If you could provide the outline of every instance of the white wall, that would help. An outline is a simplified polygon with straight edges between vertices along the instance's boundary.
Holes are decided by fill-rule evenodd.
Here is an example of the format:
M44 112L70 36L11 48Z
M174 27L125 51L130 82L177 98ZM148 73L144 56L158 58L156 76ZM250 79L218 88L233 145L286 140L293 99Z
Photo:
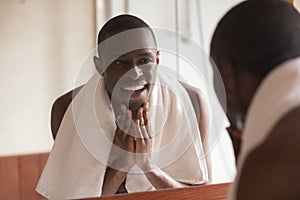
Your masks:
M178 0L179 28L180 32L192 38L200 44L204 46L205 50L208 51L212 33L219 19L231 8L244 0ZM169 29L175 30L176 26L175 18L176 12L176 7L175 0L128 0L128 13L135 15L145 20L151 27ZM111 5L112 11L110 12L110 16L114 16L125 12L124 6L124 1L118 0L111 0ZM199 38L203 36L203 40ZM190 30L187 30L189 25ZM190 25L186 24L190 22Z
M300 0L294 0L294 5L297 9L299 12L300 8Z
M0 122L0 155L24 154L27 153L49 151L53 143L50 130L49 120L51 104L56 97L73 87L75 78L82 62L89 52L94 46L95 42L94 1L90 0L53 0L49 1L33 0L16 0L4 1L0 1L0 61L1 65L0 70Z

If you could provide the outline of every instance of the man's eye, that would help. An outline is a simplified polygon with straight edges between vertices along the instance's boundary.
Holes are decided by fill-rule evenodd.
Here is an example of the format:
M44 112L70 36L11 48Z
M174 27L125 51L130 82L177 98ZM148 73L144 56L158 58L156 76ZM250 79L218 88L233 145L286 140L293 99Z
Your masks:
M151 60L146 58L142 59L140 61L141 64L145 64L151 62Z
M122 60L116 60L115 63L117 65L124 65L126 63Z

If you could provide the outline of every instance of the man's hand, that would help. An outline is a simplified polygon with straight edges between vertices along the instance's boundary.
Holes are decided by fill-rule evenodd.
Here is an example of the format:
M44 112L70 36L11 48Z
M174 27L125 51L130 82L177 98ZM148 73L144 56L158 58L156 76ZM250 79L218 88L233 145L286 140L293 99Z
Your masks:
M150 126L149 111L149 103L147 102L148 103L144 103L142 107L140 107L137 114L137 118L135 120L135 129L137 138L136 139L136 147L135 151L136 155L135 160L136 158L136 163L143 171L147 171L152 169L151 155L152 149L152 138L153 134Z
M135 148L134 138L131 133L135 133L132 125L132 112L128 109L127 109L125 105L121 105L121 113L117 118L117 127L114 138L113 143L114 145L112 146L111 155L109 155L113 158L117 158L113 161L112 166L113 168L122 170L123 171L128 171L132 168L135 163L135 162L134 154Z
M144 103L142 107L140 107L137 114L137 118L135 119L136 131L137 136L136 143L135 155L136 163L144 173L147 178L152 185L157 189L170 188L176 188L185 187L187 186L177 181L167 174L154 164L153 164L151 159L152 147L152 143L153 133L151 129L150 123L149 112L149 103Z
M117 129L116 129L112 147L110 155L110 164L107 168L104 179L104 182L102 190L102 196L112 195L116 193L118 189L127 176L129 170L134 166L135 162L135 158L134 154L135 150L135 146L134 137L132 136L132 132L134 135L134 130L132 130L132 112L127 109L125 105L121 105L121 110L120 115L117 116Z
M131 169L134 164L137 164L144 173L147 178L154 187L158 189L167 188L175 188L184 187L187 186L177 181L153 164L151 158L153 133L150 126L149 109L149 103L144 103L143 106L138 109L136 119L132 120L132 112L123 105L121 107L122 112L117 118L117 124L118 126L115 135L113 148L110 156L119 156L114 161L115 166L123 168L118 168L111 166L116 169L108 168L105 177L105 183L103 187L103 196L115 193L120 185L125 179L129 170ZM120 148L126 152L119 157L120 151L115 151L114 148ZM119 169L121 170L114 170Z
M132 120L132 110L127 109L125 105L121 105L121 114L117 116L117 127L114 138L112 150L110 155L113 160L111 167L125 171L129 171L136 163L143 171L147 171L151 170L151 162L152 140L152 132L150 127L149 110L149 102L143 104L143 106L138 109L136 119Z

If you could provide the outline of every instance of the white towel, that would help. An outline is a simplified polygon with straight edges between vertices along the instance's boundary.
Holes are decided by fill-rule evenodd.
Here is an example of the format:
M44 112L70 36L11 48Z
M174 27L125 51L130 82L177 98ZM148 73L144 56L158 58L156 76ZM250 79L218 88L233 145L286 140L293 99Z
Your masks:
M104 86L104 82L102 77L96 74L89 80L74 99L67 110L60 127L52 150L38 184L36 190L43 195L50 199L75 199L101 196L104 176L116 127L114 113L108 96ZM150 118L152 122L152 128L154 132L152 160L158 166L165 172L177 180L185 183L198 184L204 183L208 181L208 175L200 135L194 110L188 94L178 81L160 73L158 73L150 101ZM145 176L139 170L135 165L128 174L126 181L126 187L129 192L145 191L154 189Z
M294 108L300 105L300 58L296 58L283 63L275 68L262 82L254 96L248 111L246 118L243 143L238 162L238 172L230 194L230 199L235 199L236 193L236 188L238 184L241 169L249 153L259 145L263 143L272 129L281 118Z

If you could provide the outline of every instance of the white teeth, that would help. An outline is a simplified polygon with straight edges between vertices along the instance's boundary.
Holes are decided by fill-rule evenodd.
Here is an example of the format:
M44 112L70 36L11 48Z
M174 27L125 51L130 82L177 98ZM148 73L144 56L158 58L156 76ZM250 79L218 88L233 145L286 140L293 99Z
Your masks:
M145 85L139 85L141 86L136 86L126 87L122 88L128 91L134 91L139 90L145 87L143 86Z

